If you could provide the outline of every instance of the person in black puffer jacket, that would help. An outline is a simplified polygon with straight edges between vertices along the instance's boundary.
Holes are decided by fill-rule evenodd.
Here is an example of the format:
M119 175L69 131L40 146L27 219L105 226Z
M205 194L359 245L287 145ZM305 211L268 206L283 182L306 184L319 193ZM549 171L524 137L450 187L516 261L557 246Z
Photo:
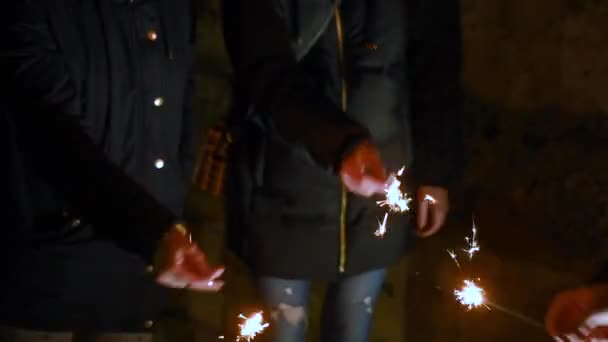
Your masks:
M401 257L416 235L426 238L436 233L444 223L449 208L447 185L459 175L462 162L462 136L461 35L459 1L346 0L341 2L284 0L270 1L225 0L223 11L226 43L235 72L234 107L228 120L235 137L230 156L226 190L229 244L253 270L263 298L276 314L274 326L277 341L301 341L305 334L305 314L311 280L325 280L330 284L324 309L323 341L366 341L369 330L373 308L385 278L387 268ZM380 238L374 234L385 211L375 203L382 195L387 173L394 172L407 165L406 182L421 184L414 190L418 230L408 229L408 215L390 216L388 233ZM424 199L428 194L435 199L434 205Z

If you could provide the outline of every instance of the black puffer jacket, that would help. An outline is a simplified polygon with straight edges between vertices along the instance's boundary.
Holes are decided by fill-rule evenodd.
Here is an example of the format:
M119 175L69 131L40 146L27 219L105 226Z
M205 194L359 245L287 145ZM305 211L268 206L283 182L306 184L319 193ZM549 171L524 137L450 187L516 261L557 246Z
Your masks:
M431 185L445 185L453 174L460 154L452 152L460 144L461 98L460 76L461 64L459 10L458 1L344 0L338 8L333 1L264 0L260 1L226 0L224 11L226 41L236 72L236 105L231 119L238 133L232 152L227 198L230 236L233 245L258 274L292 278L312 278L331 279L389 265L401 255L411 234L404 216L391 216L389 233L382 239L373 236L383 212L372 199L364 199L344 192L335 171L342 156L355 144L368 138L378 145L388 170L394 171L412 162L412 151L426 145L423 157L413 163L413 173L420 182Z
M3 274L0 290L0 325L40 330L79 331L148 331L164 307L166 291L158 286L146 268L153 258L158 242L171 224L180 219L185 196L190 184L194 146L194 115L192 110L194 46L194 15L192 0L32 0L28 1L3 1L0 5L0 130L0 151L5 161L0 170L0 234L3 245L0 249L0 264Z

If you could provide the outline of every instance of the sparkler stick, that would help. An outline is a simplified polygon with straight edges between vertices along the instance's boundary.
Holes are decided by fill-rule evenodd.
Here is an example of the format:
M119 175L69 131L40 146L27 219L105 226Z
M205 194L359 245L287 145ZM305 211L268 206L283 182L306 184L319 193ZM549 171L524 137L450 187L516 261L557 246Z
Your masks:
M458 268L462 271L462 269L458 260L457 257L456 253L452 250L447 250L447 252L453 260Z
M537 320L512 309L488 300L484 295L484 291L473 283L473 287L465 281L466 286L461 290L455 290L454 293L461 304L467 306L469 310L483 305L491 311L496 310L520 321L532 327L545 330L545 328L543 324ZM444 294L443 290L439 287L434 287L438 292ZM464 299L460 299L459 293L464 297Z
M487 301L486 305L511 317L516 318L530 326L541 329L541 330L545 330L545 326L538 321L514 310L497 304L493 302Z

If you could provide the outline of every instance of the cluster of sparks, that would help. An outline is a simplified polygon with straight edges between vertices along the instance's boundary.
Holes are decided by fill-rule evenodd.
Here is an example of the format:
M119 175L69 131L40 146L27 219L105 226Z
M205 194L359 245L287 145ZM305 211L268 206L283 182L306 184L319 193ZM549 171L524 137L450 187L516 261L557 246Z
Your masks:
M475 284L475 282L471 280L464 280L465 285L462 289L453 291L458 301L463 305L467 306L470 311L473 308L481 306L485 304L484 290Z
M245 341L249 342L253 340L256 336L264 331L269 325L269 323L264 322L263 316L263 312L260 311L251 315L249 318L244 315L240 313L239 318L245 321L238 325L240 329L239 335L236 340L237 342L241 341ZM219 339L224 339L224 336L219 336Z
M386 199L381 201L377 202L380 207L387 207L389 212L398 213L402 213L410 210L409 205L411 198L406 194L401 191L401 187L402 183L399 178L404 174L405 166L398 171L397 175L391 175L387 183L385 190Z
M382 237L386 234L388 217L390 213L403 213L410 210L409 206L411 199L408 195L401 190L402 183L399 177L401 177L405 171L405 167L402 167L397 173L390 176L385 189L385 193L386 199L376 203L383 208L387 208L387 212L385 214L382 222L379 222L379 226L374 235L378 237Z
M460 289L454 290L454 295L459 302L470 310L477 307L484 305L486 300L484 295L485 291L472 280L466 279L464 282L465 286ZM473 221L472 233L472 237L464 237L468 247L461 250L469 257L470 261L476 253L480 251L480 247L477 238L477 229ZM458 268L462 271L462 268L458 260L458 256L454 250L447 250L447 252Z
M270 325L264 321L262 312L258 312L249 317L245 317L242 313L239 317L245 320L245 322L239 325L240 329L240 335L237 341L244 339L247 341L250 341L266 329Z

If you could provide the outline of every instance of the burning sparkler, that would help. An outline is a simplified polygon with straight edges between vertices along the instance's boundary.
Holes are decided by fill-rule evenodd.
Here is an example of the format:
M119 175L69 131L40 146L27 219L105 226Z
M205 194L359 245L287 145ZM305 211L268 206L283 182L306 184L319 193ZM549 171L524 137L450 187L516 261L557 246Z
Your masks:
M409 198L407 194L401 191L402 182L398 179L403 175L406 167L402 167L397 173L390 175L389 179L385 188L386 199L376 203L381 207L385 207L389 209L385 214L382 222L379 222L379 226L374 235L378 237L382 237L386 234L387 226L386 228L389 213L402 213L410 210L409 205L411 198Z
M263 312L257 312L251 316L247 317L242 314L239 315L239 318L246 320L243 324L239 324L240 330L240 334L238 338L237 337L237 342L243 339L247 341L252 341L255 337L266 329L269 325L269 323L264 322L263 316Z
M398 171L397 175L390 175L388 183L385 189L386 199L376 203L381 207L387 207L390 212L398 213L402 213L410 210L409 205L411 198L409 198L407 194L401 191L401 186L402 182L398 179L404 174L405 166Z
M465 285L462 289L453 291L458 301L463 305L467 306L469 311L470 310L485 304L484 290L476 285L474 281L470 280L464 280Z

